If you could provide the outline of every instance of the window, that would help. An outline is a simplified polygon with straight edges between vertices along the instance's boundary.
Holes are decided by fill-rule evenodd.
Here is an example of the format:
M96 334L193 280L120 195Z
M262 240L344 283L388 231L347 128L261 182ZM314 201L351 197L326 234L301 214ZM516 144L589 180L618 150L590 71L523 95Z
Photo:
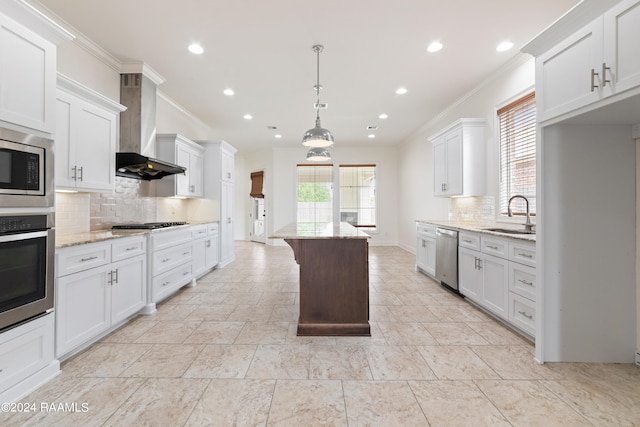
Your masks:
M357 227L376 227L376 186L375 165L340 165L339 169L340 171L340 221L349 223Z
M333 199L332 195L333 185L333 165L298 165L297 170L297 222L332 222L333 212Z
M499 206L501 215L507 215L509 199L515 195L524 195L529 201L530 214L534 215L536 211L536 117L535 92L529 94L498 110L500 147L500 183ZM524 215L526 211L525 201L519 198L513 201L511 207L514 215Z

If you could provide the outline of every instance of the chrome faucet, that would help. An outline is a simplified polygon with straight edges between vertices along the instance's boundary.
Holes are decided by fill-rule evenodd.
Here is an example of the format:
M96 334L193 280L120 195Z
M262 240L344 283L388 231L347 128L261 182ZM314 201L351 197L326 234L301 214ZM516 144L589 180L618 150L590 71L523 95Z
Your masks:
M525 231L532 232L535 225L531 223L530 217L529 202L527 198L525 196L521 195L514 195L509 199L508 204L508 216L510 217L514 216L512 214L511 204L512 200L513 200L517 198L521 198L525 201L526 205L526 216Z

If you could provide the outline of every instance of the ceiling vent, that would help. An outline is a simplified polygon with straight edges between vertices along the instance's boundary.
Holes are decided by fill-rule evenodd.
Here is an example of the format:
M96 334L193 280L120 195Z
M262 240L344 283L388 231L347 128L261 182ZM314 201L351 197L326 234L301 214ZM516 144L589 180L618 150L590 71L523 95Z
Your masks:
M378 128L378 126L376 125L370 125L365 129L370 130L377 130Z
M313 109L327 109L328 107L328 103L314 103Z

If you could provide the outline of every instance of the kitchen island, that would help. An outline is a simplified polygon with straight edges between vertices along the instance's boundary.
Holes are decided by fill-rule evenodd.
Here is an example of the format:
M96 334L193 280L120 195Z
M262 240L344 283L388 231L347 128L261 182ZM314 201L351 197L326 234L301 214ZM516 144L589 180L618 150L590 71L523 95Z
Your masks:
M300 311L297 332L298 336L370 336L369 309L368 235L347 223L292 223L273 233L269 238L280 238L285 240L293 250L295 259L300 267Z

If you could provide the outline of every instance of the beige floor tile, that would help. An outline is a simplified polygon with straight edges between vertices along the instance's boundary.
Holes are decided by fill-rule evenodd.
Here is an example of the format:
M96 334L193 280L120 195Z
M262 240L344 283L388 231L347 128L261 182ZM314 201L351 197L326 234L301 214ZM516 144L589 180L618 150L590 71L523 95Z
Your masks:
M297 305L279 305L273 307L273 310L268 321L271 322L297 322L299 317L299 309Z
M290 305L294 303L296 295L295 292L279 292L267 291L262 293L262 296L258 303L260 305Z
M134 341L137 343L181 343L198 328L201 322L199 321L177 320L165 320L159 322Z
M194 304L207 306L211 307L212 306L221 304L226 299L229 294L228 292L201 292L192 296L192 297L189 301L190 304Z
M488 345L489 343L471 328L464 323L454 322L448 322L434 323L421 323L425 328L436 340L438 344L443 345Z
M171 304L163 303L159 305L158 304L156 313L149 315L150 317L160 321L171 321L182 320L186 319L191 312L196 309L196 305L190 304Z
M475 308L459 305L434 305L430 304L426 307L442 322L479 322L487 320L486 315L481 314Z
M265 323L255 322L246 322L242 330L236 339L234 344L284 344L287 336L289 324L288 322L269 322Z
M416 397L431 427L453 427L512 426L500 412L473 382L469 381L409 381L410 386Z
M433 336L419 323L411 322L377 322L388 344L393 345L434 345L438 343Z
M346 337L322 336L297 336L297 321L295 322L290 322L288 325L288 331L286 339L286 344L309 345L309 344L318 345L336 345L338 339Z
M538 364L533 358L529 350L523 346L472 346L471 348L476 354L505 380L546 379L554 379L557 375L546 366Z
M436 316L424 306L420 305L405 305L401 306L389 306L388 308L396 320L402 322L434 322L438 321Z
M343 381L344 397L349 425L360 426L429 426L428 422L411 389L406 381Z
M197 379L176 379L158 378L156 379L149 379L110 417L104 426L176 426L185 424L196 404L211 380Z
M528 342L525 338L494 320L489 320L484 322L467 322L466 324L486 340L489 344L496 345L522 345L528 343Z
M370 320L375 321L398 321L390 309L393 306L375 305L371 305L369 310L369 314ZM397 307L402 307L401 305Z
M367 354L363 347L359 346L314 345L311 349L310 367L309 378L314 379L343 379L360 380L373 379L373 377L367 359Z
M338 381L318 380L278 380L276 384L268 420L267 426L347 426L347 419L345 409L345 401L342 388L342 383Z
M257 304L262 296L262 292L239 291L240 286L236 285L233 289L238 289L238 291L230 292L229 293L222 302L224 304L231 304L235 305L244 304Z
M219 304L215 305L203 304L204 305L199 305L189 314L185 320L197 320L218 321L222 321L227 320L228 316L236 309L236 305L229 305Z
M101 340L101 342L120 343L132 343L143 335L147 331L157 325L158 321L150 317L152 316L141 315L121 327Z
M184 378L244 378L257 348L255 345L207 345L200 353L183 375Z
M124 371L120 375L124 377L174 378L182 376L203 349L205 345L169 344L156 344Z
M241 304L236 306L235 310L229 314L227 320L231 321L262 322L267 322L271 316L274 306L272 305L249 305Z
M429 366L433 371L438 379L445 380L497 379L501 377L492 369L483 361L469 348L465 346L420 346L419 350Z
M419 351L417 347L413 346L372 346L364 348L367 354L367 359L374 379L379 380L402 380L415 379L419 380L428 379L436 379L435 375Z
M192 333L187 337L183 339L183 343L198 344L232 344L236 339L244 326L245 322L219 321L202 321Z
M270 379L309 379L310 347L305 345L259 345L256 351L245 378Z
M153 344L130 344L108 343L98 343L82 353L68 361L64 367L65 373L71 375L89 377L117 377L151 348Z
M555 425L560 426L591 426L589 422L577 412L537 381L498 381L484 380L475 382L483 392L513 425L532 426L538 425L543 426Z
M195 406L185 426L190 427L215 426L262 426L266 425L272 400L276 380L249 380L213 379L205 391L202 397Z
M402 303L394 292L370 292L369 297L370 305L402 305Z

